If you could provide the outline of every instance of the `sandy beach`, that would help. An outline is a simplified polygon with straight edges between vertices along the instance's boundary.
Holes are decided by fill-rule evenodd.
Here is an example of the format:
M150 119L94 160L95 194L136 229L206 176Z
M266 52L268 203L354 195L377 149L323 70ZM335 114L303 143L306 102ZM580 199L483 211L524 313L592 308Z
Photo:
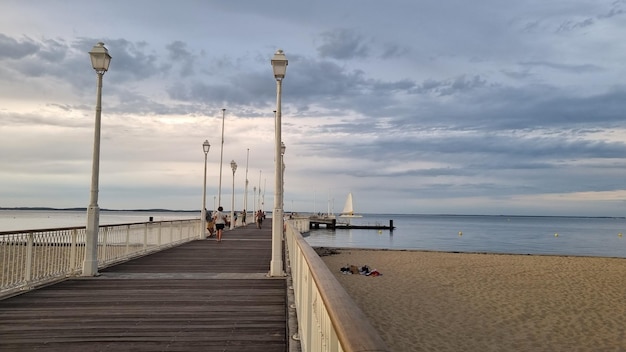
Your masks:
M366 250L338 249L339 254L321 256L323 260L366 315L393 351L626 351L626 259L608 258L452 253L414 251ZM361 266L366 265L381 272L382 276L346 275L339 271L347 264Z

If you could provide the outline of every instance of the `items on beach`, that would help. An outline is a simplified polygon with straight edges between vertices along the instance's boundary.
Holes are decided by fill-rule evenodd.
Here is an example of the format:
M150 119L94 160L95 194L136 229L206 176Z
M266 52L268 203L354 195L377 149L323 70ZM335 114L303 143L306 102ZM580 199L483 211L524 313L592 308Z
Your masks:
M369 276L378 276L383 275L376 269L370 269L369 266L365 265L360 267L353 265L347 264L346 266L341 268L340 271L344 274L359 274Z

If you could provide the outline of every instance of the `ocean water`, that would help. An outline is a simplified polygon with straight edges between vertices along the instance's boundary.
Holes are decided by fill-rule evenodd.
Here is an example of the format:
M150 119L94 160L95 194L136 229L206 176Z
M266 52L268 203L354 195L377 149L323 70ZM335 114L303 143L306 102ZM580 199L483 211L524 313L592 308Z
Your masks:
M410 249L455 252L471 252L584 256L615 257L626 258L626 219L622 218L503 216L424 215L396 215L364 214L363 218L351 219L352 224L377 224L388 225L390 220L394 221L395 230L327 230L323 228L312 230L306 236L307 243L315 247L386 249Z
M7 231L47 229L65 227L86 227L87 217L86 211L52 210L8 210L0 209L0 232ZM139 211L105 211L100 211L100 225L108 225L147 222L152 216L154 221L200 219L200 212L161 212Z

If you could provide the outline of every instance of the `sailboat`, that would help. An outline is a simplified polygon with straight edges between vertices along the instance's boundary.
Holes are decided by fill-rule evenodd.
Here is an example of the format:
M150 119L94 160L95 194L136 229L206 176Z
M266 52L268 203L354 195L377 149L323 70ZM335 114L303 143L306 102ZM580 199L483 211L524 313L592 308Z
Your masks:
M353 202L353 197L351 192L350 192L347 197L343 210L340 214L339 217L346 218L359 218L363 216L354 213Z

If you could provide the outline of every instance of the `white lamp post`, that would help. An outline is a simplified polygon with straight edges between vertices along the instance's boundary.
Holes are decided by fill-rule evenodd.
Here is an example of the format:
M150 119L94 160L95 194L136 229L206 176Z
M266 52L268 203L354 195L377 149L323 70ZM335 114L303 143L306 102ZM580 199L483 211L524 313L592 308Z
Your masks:
M221 142L220 163L219 185L218 190L218 206L221 206L221 196L222 176L223 152L224 144L224 130L225 108L223 108L222 111L223 115L222 116L222 121Z
M108 70L111 59L107 49L102 42L98 42L89 53L91 58L92 66L97 74L97 96L95 122L94 145L93 150L92 173L90 197L90 203L87 210L86 243L85 253L83 267L83 276L94 276L98 275L98 244L99 222L98 190L99 178L100 141L101 119L101 109L102 81L104 73Z
M270 264L270 276L284 276L282 256L283 215L282 208L282 179L281 144L282 140L281 135L281 95L282 81L285 76L288 63L283 51L279 49L274 55L271 61L275 78L277 83L277 92L275 126L275 185L274 208L272 218L272 258Z
M261 182L262 170L259 170L259 176L258 193L258 209L261 210L262 210L261 201Z
M249 147L247 150L246 166L245 181L244 197L243 202L244 217L245 216L247 220L248 205L248 200L247 196L248 192L248 173L249 153ZM242 219L242 225L246 225L247 224L243 223L243 217Z
M284 156L286 149L284 142L281 142L281 203L281 207L284 213L284 173L285 169Z
M207 162L207 157L210 147L208 140L205 140L203 144L202 143L204 155L204 166L203 189L203 198L201 216L202 230L201 228L200 237L201 239L205 238L206 228L206 184Z
M234 201L235 199L234 195L235 193L235 172L237 168L237 164L233 159L230 163L233 175L232 192L231 212L230 221L230 230L233 230L235 227L235 217L234 219L235 211L234 209L235 205Z

